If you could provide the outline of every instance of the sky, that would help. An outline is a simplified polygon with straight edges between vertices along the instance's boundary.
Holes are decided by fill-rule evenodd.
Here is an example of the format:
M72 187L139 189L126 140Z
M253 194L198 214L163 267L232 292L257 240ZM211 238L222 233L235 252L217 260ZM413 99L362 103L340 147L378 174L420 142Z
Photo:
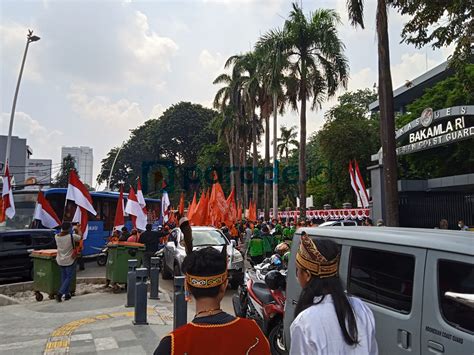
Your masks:
M38 1L0 0L0 65L1 85L0 108L1 134L7 134L12 101L26 40L27 29L32 29L42 40L30 44L16 109L13 133L26 139L33 151L33 158L53 159L53 164L60 163L61 146L91 146L94 151L94 177L100 172L100 162L111 148L118 146L128 139L131 130L151 118L157 118L168 107L181 101L188 101L210 107L218 87L212 84L213 79L225 71L224 63L229 56L249 51L261 35L269 30L282 26L291 9L291 0L262 0L96 1L87 0L79 1ZM365 31L349 26L345 5L347 0L299 0L306 14L318 8L333 8L340 14L342 23L338 28L350 66L349 90L372 88L377 79L377 52L375 30L375 0L365 0ZM389 28L392 74L394 89L446 60L451 51L450 47L435 51L428 47L420 49L401 43L400 32L407 18L401 16L392 9L389 13ZM334 98L323 105L321 110L307 112L307 124L308 136L324 124L324 112L338 101ZM288 110L277 125L298 125L298 113ZM53 174L58 170L53 166Z

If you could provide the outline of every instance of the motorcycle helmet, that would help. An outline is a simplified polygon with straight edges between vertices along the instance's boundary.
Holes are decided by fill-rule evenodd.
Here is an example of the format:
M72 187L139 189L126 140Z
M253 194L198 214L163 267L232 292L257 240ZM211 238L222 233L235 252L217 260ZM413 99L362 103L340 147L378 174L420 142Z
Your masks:
M282 261L279 255L277 254L275 254L271 256L270 261L271 264L277 267L280 267L282 263Z
M280 243L276 246L274 251L280 255L281 256L283 255L290 250L288 243L283 242L281 243Z
M265 277L265 282L268 287L273 290L280 289L285 289L286 287L286 282L285 278L280 272L276 270L271 270L273 271L268 272Z

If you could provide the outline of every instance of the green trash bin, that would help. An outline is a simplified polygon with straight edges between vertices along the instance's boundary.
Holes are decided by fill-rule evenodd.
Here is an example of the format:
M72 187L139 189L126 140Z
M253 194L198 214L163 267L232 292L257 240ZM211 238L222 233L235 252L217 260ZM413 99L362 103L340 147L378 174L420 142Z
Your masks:
M112 283L113 285L122 284L127 284L128 264L128 260L133 259L137 259L139 267L142 263L143 255L145 248L143 244L130 242L116 242L107 244L108 249L108 253L106 269L106 275L107 283Z
M42 292L47 293L50 299L53 299L58 292L61 285L61 271L56 261L57 249L48 249L46 250L41 250L33 251L30 256L33 258L34 275L33 282L33 286L35 293L36 301L42 301L43 297ZM71 293L74 294L76 289L76 275L75 273L70 288Z

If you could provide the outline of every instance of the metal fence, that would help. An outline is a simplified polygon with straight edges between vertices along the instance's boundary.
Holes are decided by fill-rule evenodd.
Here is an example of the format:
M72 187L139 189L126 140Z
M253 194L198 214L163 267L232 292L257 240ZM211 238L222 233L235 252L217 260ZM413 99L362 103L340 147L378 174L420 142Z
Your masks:
M466 192L431 192L410 192L400 193L399 198L400 226L405 227L428 228L438 227L441 219L446 219L449 225L449 229L457 229L457 221L462 218L467 226L474 227L474 191Z

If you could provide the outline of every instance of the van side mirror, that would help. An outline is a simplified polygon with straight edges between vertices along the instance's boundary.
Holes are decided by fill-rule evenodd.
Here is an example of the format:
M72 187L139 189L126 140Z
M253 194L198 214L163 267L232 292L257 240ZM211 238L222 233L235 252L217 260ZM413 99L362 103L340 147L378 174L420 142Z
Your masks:
M238 247L237 246L237 244L236 240L231 240L231 243L234 248Z

